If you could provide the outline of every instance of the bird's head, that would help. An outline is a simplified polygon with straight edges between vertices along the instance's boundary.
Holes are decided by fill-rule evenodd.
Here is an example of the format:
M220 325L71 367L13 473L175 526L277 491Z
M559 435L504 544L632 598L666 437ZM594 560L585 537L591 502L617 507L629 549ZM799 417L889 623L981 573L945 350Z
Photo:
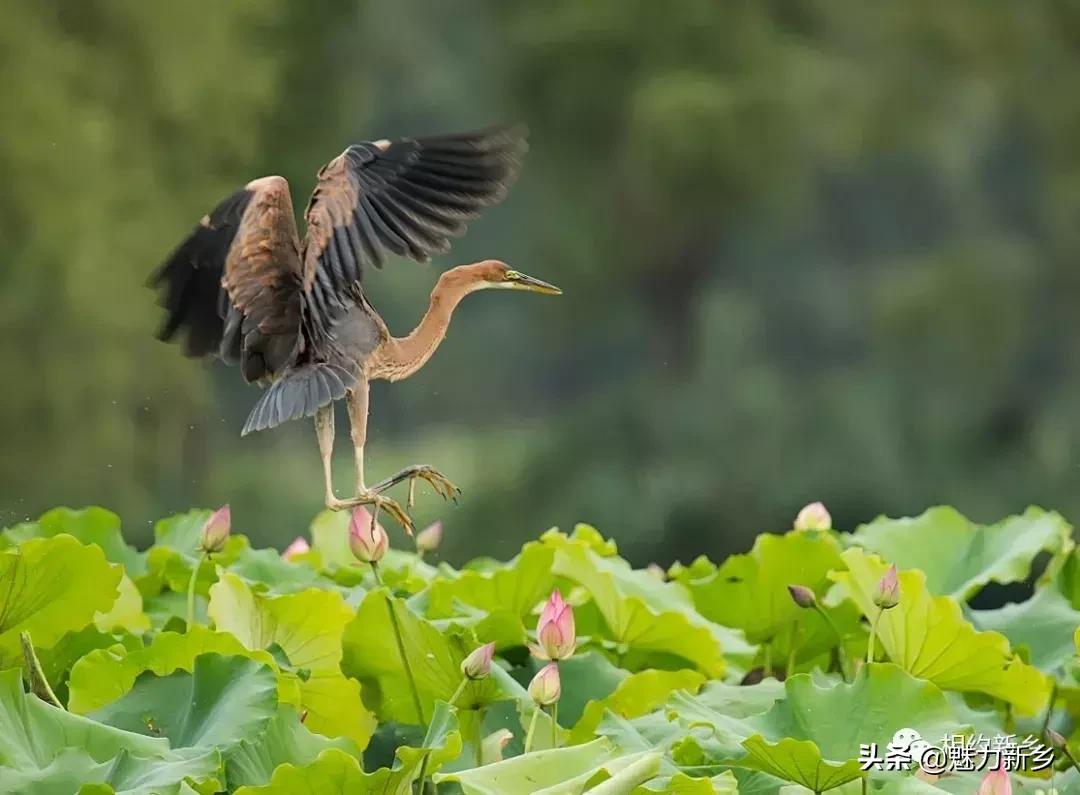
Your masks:
M510 268L506 263L496 260L488 260L463 267L472 289L509 289L529 291L550 295L559 295L563 292L558 287Z

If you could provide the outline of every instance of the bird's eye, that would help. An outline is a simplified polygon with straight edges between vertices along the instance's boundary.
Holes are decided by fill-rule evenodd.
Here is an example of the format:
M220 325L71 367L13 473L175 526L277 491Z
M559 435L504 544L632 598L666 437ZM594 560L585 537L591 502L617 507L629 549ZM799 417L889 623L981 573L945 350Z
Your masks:
M520 279L520 274L516 271L510 270L505 273L505 280L512 281Z

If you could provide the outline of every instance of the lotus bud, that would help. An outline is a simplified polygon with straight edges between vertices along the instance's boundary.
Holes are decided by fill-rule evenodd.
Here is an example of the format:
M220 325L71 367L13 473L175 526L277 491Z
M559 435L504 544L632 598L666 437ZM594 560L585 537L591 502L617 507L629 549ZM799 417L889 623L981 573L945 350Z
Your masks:
M873 603L883 610L891 609L899 603L901 592L898 577L897 567L893 563L880 580L873 595Z
M557 662L550 662L541 669L533 678L528 687L528 692L533 701L540 707L549 706L557 702L561 695L561 684Z
M576 642L576 632L572 608L563 600L559 591L555 590L551 594L542 611L537 626L537 645L532 647L532 652L541 659L554 660L566 659L574 653Z
M1052 746L1060 750L1066 750L1068 742L1066 738L1063 735L1056 731L1048 728L1046 731L1046 735Z
M503 751L508 743L513 739L513 733L507 729L503 728L495 731L484 738L481 743L481 766L498 762L503 760Z
M443 533L443 525L441 521L436 521L418 533L415 537L415 543L417 551L422 554L435 551L441 544Z
M462 662L460 668L462 674L470 680L480 680L485 678L490 674L495 646L495 642L490 642L479 647L469 654Z
M816 603L816 598L814 592L809 588L805 586L796 584L789 584L787 588L790 595L795 604L800 608L809 609L814 607Z
M794 523L794 530L829 530L832 526L831 515L821 502L814 502L803 507L799 512Z
M230 534L231 526L231 513L229 505L225 505L214 512L204 524L202 528L200 544L202 550L207 554L217 553L223 550Z
M983 779L976 794L978 795L1012 795L1012 785L1008 773L1003 766L988 773Z
M297 537L283 552L282 557L287 560L291 560L310 551L310 546L304 537Z
M349 546L355 557L362 562L374 564L380 561L385 555L388 549L389 539L381 525L374 521L371 515L364 507L360 506L353 510L350 524L349 537Z
M649 563L646 569L647 573L661 581L666 581L667 575L663 567L655 563Z

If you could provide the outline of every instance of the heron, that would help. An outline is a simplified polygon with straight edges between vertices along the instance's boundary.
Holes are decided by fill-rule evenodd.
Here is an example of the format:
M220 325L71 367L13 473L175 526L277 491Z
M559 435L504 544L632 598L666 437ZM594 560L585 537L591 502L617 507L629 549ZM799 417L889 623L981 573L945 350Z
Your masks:
M192 358L216 357L239 368L245 381L265 387L241 430L241 436L305 417L313 417L323 468L326 507L334 511L364 505L388 512L411 535L414 529L408 512L385 492L408 480L408 508L412 508L415 482L424 480L442 497L455 499L460 490L432 465L413 465L373 485L367 485L363 470L369 408L369 385L373 380L401 381L420 370L443 341L456 307L466 295L489 288L559 295L560 289L493 259L453 267L439 275L423 318L407 336L395 337L364 294L363 281L370 267L381 269L390 254L422 262L450 250L450 239L460 237L483 209L501 202L516 178L528 147L526 129L516 126L426 137L376 140L352 144L322 168L304 214L306 235L300 240L287 180L270 175L250 181L207 213L150 278L166 316L157 336L167 342L182 337L184 354ZM334 403L346 400L355 460L355 495L339 500L333 489Z

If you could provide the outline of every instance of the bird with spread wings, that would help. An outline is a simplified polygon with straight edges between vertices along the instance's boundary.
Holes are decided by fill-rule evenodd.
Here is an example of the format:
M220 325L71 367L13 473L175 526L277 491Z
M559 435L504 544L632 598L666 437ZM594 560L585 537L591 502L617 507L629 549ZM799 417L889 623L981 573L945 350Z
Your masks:
M453 268L440 275L423 319L407 337L394 337L363 293L363 280L370 267L381 269L390 253L422 262L449 249L451 238L460 236L484 208L500 202L517 176L527 147L525 130L516 127L440 136L371 141L352 145L322 168L304 215L307 234L299 238L288 182L278 175L255 179L217 205L163 263L152 279L167 315L158 337L167 341L182 333L186 356L217 356L229 364L238 364L245 380L266 387L247 419L241 434L267 429L293 419L313 416L323 465L326 507L337 510L365 504L387 511L411 534L413 524L406 510L384 492L408 480L408 506L412 506L414 482L421 478L446 499L460 492L444 475L428 465L413 465L370 487L363 478L369 384L374 379L401 380L421 369L441 343L458 302L471 292L492 287L559 295L559 289L492 259ZM346 399L355 455L356 489L352 499L336 498L331 478L334 435L334 402Z

